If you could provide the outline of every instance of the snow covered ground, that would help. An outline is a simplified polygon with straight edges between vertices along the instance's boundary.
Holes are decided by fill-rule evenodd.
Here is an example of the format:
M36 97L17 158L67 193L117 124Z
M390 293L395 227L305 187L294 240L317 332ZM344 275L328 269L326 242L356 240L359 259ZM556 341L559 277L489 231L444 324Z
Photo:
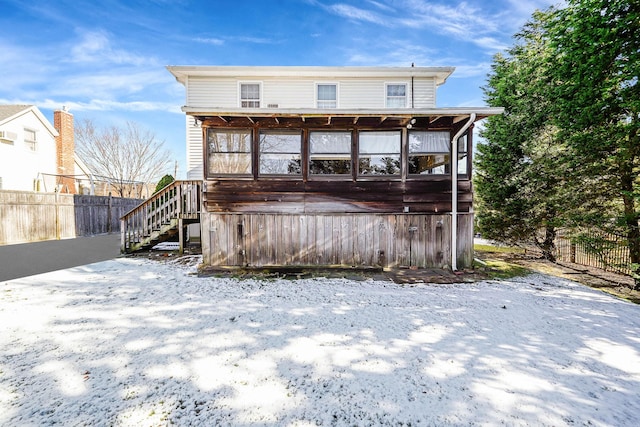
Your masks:
M640 307L569 281L540 274L507 281L469 284L404 286L382 281L352 281L341 279L264 280L200 278L193 275L194 267L128 257L0 283L0 426L87 425L96 426L219 425L248 426L382 425L427 426L507 425L512 426L640 426Z

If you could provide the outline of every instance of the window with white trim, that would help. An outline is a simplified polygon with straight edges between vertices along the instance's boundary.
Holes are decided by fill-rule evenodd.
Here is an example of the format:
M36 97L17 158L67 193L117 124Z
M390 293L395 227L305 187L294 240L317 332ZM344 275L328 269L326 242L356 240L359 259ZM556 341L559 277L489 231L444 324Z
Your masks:
M450 173L450 135L449 131L409 131L409 138L408 169L409 175L442 175Z
M261 131L259 139L259 171L260 175L302 175L301 160L301 143L302 139L300 131L280 130L271 130L267 131Z
M37 131L32 129L24 128L24 141L28 148L29 147L31 151L36 151L37 147Z
M317 84L317 108L321 109L332 108L337 108L337 84Z
M240 106L243 108L260 108L260 83L240 83Z
M407 84L402 84L390 83L386 85L386 108L406 108L407 104Z
M363 131L359 133L358 170L359 175L400 175L400 169L401 135L400 131Z

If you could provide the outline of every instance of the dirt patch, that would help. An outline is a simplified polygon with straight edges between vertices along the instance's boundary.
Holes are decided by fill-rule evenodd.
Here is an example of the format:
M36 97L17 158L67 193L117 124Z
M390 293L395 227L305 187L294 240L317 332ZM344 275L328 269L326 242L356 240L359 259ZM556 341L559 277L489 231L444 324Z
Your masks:
M525 254L519 254L499 252L483 252L476 252L476 256L482 260L498 259L505 262L518 265L526 268L530 270L563 278L575 281L592 288L598 289L608 293L635 303L640 305L640 291L633 290L634 280L629 276L614 273L591 267L564 262L560 262L554 263Z

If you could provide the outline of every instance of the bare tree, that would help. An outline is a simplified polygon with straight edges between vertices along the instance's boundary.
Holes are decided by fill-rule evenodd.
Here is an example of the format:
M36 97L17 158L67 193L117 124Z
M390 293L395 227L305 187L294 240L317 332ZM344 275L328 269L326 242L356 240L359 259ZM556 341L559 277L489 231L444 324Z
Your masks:
M76 151L82 160L91 170L95 175L108 180L116 192L122 197L134 197L141 198L144 185L154 185L165 172L170 163L170 152L164 148L164 141L158 140L153 132L145 129L135 122L127 122L124 128L113 126L100 128L95 125L92 120L86 119L75 125L75 135Z

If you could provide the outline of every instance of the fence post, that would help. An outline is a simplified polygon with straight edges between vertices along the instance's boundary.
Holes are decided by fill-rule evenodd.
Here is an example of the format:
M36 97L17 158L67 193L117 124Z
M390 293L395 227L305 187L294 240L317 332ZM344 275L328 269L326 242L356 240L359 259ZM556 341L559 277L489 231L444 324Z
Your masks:
M110 191L108 196L107 217L107 226L106 230L109 235L112 231L112 194Z
M59 209L59 192L57 187L55 190L55 222L56 236L56 240L60 240L61 236L60 226Z
M570 262L575 264L576 262L576 244L573 242L571 242L570 245Z

